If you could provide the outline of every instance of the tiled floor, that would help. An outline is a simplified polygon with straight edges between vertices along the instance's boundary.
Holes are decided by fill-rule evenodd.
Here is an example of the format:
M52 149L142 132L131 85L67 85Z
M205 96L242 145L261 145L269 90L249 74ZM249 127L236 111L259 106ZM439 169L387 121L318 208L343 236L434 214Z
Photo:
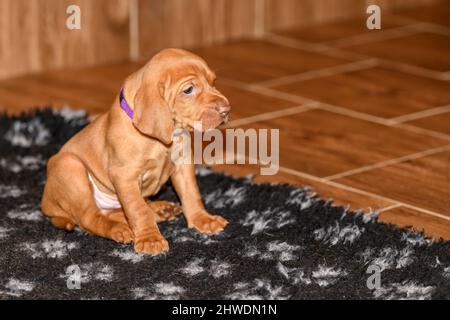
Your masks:
M391 70L384 67L372 67L359 70L299 81L270 87L274 89L293 94L334 105L338 105L353 110L384 118L393 118L446 105L450 100L450 90L447 82L417 76L396 70Z
M447 58L450 54L450 35L435 34L428 32L424 32L402 37L377 41L349 46L345 48L350 51L374 57L392 60L398 62L405 63L419 67L444 72L450 71L450 59Z
M355 39L365 40L384 35L387 29L390 33L395 32L407 32L407 28L399 28L399 27L411 24L405 19L399 19L391 15L388 16L382 15L382 30L369 30L366 26L366 16L362 16L348 21L342 21L318 26L304 27L300 29L278 31L277 34L298 40L315 43L321 43L329 45L350 41L355 41Z
M368 31L362 19L317 27L266 34L264 39L243 41L195 50L207 60L219 76L218 86L230 99L234 107L231 126L247 128L280 128L280 172L274 176L261 176L256 165L218 165L213 168L241 176L253 174L256 182L282 182L309 186L323 198L333 198L337 204L381 212L381 220L404 226L409 225L432 236L450 239L450 27L450 5L399 13L386 18L382 31ZM0 81L0 103L9 113L16 113L37 105L51 104L58 107L66 104L76 108L86 108L92 115L107 109L116 95L124 78L142 64L126 63L78 70L57 71Z
M449 145L450 141L443 139L425 136L421 134L352 117L338 114L318 108L283 117L279 117L269 120L248 124L244 128L280 128L280 162L282 166L319 177L330 177L345 172L413 154L438 147Z
M422 117L409 121L409 123L413 125L431 130L433 130L444 133L450 136L450 110L446 111L446 112L435 115Z
M405 18L415 20L419 22L428 22L440 26L445 26L450 27L450 6L446 5L441 6L423 7L419 8L411 9L398 14L396 16Z
M194 51L199 55L206 58L208 62L218 74L228 78L237 80L248 83L264 81L294 74L332 67L349 62L347 60L331 56L326 53L318 53L291 47L283 46L278 45L265 40L257 41L240 41L213 47L199 49Z

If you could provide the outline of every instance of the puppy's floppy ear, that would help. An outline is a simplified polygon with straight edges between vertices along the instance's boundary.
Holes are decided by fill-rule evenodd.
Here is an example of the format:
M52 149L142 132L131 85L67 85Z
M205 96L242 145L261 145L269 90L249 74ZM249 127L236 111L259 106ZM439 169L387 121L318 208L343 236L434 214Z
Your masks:
M142 133L157 139L166 144L170 144L172 141L172 136L174 129L173 121L170 109L168 104L164 99L162 95L162 88L157 84L152 83L148 85L141 85L137 91L134 98L134 108L133 123L138 130Z

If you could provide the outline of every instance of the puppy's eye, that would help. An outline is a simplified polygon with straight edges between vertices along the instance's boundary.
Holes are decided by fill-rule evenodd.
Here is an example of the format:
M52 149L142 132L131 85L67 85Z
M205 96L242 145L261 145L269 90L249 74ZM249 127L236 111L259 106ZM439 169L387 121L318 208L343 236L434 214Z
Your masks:
M191 86L187 88L188 89L183 90L183 93L187 94L191 94L192 93L194 88L192 87L194 86Z

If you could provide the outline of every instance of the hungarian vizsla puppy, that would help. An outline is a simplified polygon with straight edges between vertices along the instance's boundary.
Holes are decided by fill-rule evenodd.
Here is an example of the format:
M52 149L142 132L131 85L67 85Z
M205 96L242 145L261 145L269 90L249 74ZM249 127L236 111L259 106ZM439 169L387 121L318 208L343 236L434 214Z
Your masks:
M151 254L157 254L168 250L168 243L160 233L157 223L174 217L182 211L189 227L205 233L215 233L224 229L228 222L220 216L212 215L205 210L196 180L193 164L176 165L171 159L173 132L177 127L192 130L195 121L200 121L204 130L214 128L227 121L230 105L227 99L214 87L215 75L201 58L189 52L178 49L166 49L155 55L146 65L126 79L119 95L108 112L104 113L68 141L59 152L48 161L46 182L41 207L54 226L70 231L77 225L87 232L123 243L134 242L135 251ZM170 177L181 202L181 208L175 204L164 201L146 201L147 197L156 194Z

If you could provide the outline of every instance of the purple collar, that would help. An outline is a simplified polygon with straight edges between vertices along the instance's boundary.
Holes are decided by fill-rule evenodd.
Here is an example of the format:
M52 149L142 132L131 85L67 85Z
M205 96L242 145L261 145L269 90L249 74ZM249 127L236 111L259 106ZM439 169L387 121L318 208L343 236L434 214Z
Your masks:
M120 106L125 112L129 117L131 119L133 119L133 115L134 113L132 109L130 107L126 101L125 97L124 96L124 88L122 87L120 91L119 99L120 105Z

